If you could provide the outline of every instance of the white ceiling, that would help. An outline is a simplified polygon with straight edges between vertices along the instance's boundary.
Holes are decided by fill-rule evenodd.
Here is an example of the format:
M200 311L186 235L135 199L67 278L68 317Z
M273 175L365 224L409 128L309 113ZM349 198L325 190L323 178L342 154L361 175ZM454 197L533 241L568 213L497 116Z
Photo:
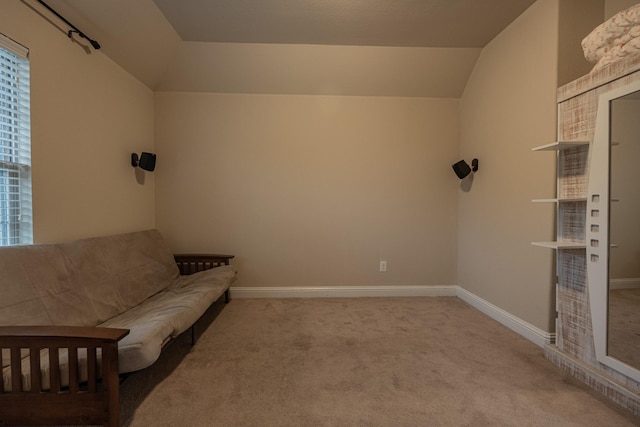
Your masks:
M427 47L483 47L536 0L153 0L184 41L303 44L337 45Z
M44 0L52 7L102 46L101 51L153 90L234 93L311 94L388 96L459 97L483 47L536 0ZM44 9L33 0L21 0L39 10Z

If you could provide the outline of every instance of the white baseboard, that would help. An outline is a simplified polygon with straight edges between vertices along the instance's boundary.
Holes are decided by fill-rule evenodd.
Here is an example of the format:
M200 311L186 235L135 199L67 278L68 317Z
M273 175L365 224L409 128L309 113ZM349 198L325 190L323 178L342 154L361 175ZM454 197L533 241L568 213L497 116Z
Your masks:
M456 296L456 290L457 286L346 286L342 287L231 287L231 298L334 298L357 297L411 297L426 296L430 297L443 296Z
M357 297L425 297L456 296L480 311L541 347L555 342L555 334L546 332L511 314L459 286L346 286L342 287L231 287L231 298L334 298Z
M640 278L624 278L622 279L610 279L609 283L610 289L616 290L625 289L636 289L640 288Z
M457 289L457 296L461 299L480 311L507 327L511 329L541 347L555 342L555 333L548 333L515 316L466 290L458 286Z

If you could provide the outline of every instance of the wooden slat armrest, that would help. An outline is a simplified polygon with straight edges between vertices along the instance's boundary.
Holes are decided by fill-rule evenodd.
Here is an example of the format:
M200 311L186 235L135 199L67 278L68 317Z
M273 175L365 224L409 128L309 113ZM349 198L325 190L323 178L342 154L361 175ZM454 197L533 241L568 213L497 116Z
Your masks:
M129 333L129 329L67 326L0 326L0 348L3 354L9 353L9 367L10 381L7 385L3 377L0 383L0 425L102 425L115 427L119 425L119 375L118 342ZM60 353L61 349L66 349L67 359L65 363L67 375L63 375L64 370ZM81 367L79 354L83 348L87 365ZM47 388L43 379L49 379ZM24 383L23 378L29 378L28 382ZM43 370L44 365L49 369Z
M94 327L62 326L0 326L0 337L24 338L28 339L33 338L45 339L52 338L52 339L93 340L107 342L119 341L129 334L129 330L125 329Z
M222 262L226 265L228 265L230 260L234 258L234 255L216 254L175 254L174 257L176 260L176 262L212 262L210 261L218 262Z
M175 254L174 258L182 275L188 275L224 265L229 265L230 260L234 258L234 255L213 254Z

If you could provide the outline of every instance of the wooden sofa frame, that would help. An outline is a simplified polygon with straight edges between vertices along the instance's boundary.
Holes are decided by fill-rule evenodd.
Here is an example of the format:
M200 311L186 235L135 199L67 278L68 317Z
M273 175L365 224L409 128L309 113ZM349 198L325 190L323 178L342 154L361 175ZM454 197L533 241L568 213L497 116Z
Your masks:
M118 342L128 334L130 330L113 328L58 326L0 326L0 349L9 349L11 361L12 382L10 390L5 390L4 383L0 379L0 426L23 425L94 425L119 426L119 387ZM224 265L228 265L233 255L193 254L174 255L181 275L187 275ZM44 391L41 381L41 353L42 349L48 349L48 366L53 367L59 366L59 349L68 350L69 386L61 387L60 369L50 369L50 388ZM30 386L23 389L21 367L25 349L29 351ZM82 381L79 374L78 349L86 349L87 359L87 381ZM192 344L196 341L195 321L191 328ZM224 303L231 301L228 287L224 293Z

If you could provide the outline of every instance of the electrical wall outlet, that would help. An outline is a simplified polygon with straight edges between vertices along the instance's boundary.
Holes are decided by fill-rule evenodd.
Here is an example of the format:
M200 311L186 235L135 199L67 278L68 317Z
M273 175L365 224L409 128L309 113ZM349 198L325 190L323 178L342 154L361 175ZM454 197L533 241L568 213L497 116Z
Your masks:
M385 260L380 260L379 265L379 271L382 272L386 272L387 270L387 261Z

